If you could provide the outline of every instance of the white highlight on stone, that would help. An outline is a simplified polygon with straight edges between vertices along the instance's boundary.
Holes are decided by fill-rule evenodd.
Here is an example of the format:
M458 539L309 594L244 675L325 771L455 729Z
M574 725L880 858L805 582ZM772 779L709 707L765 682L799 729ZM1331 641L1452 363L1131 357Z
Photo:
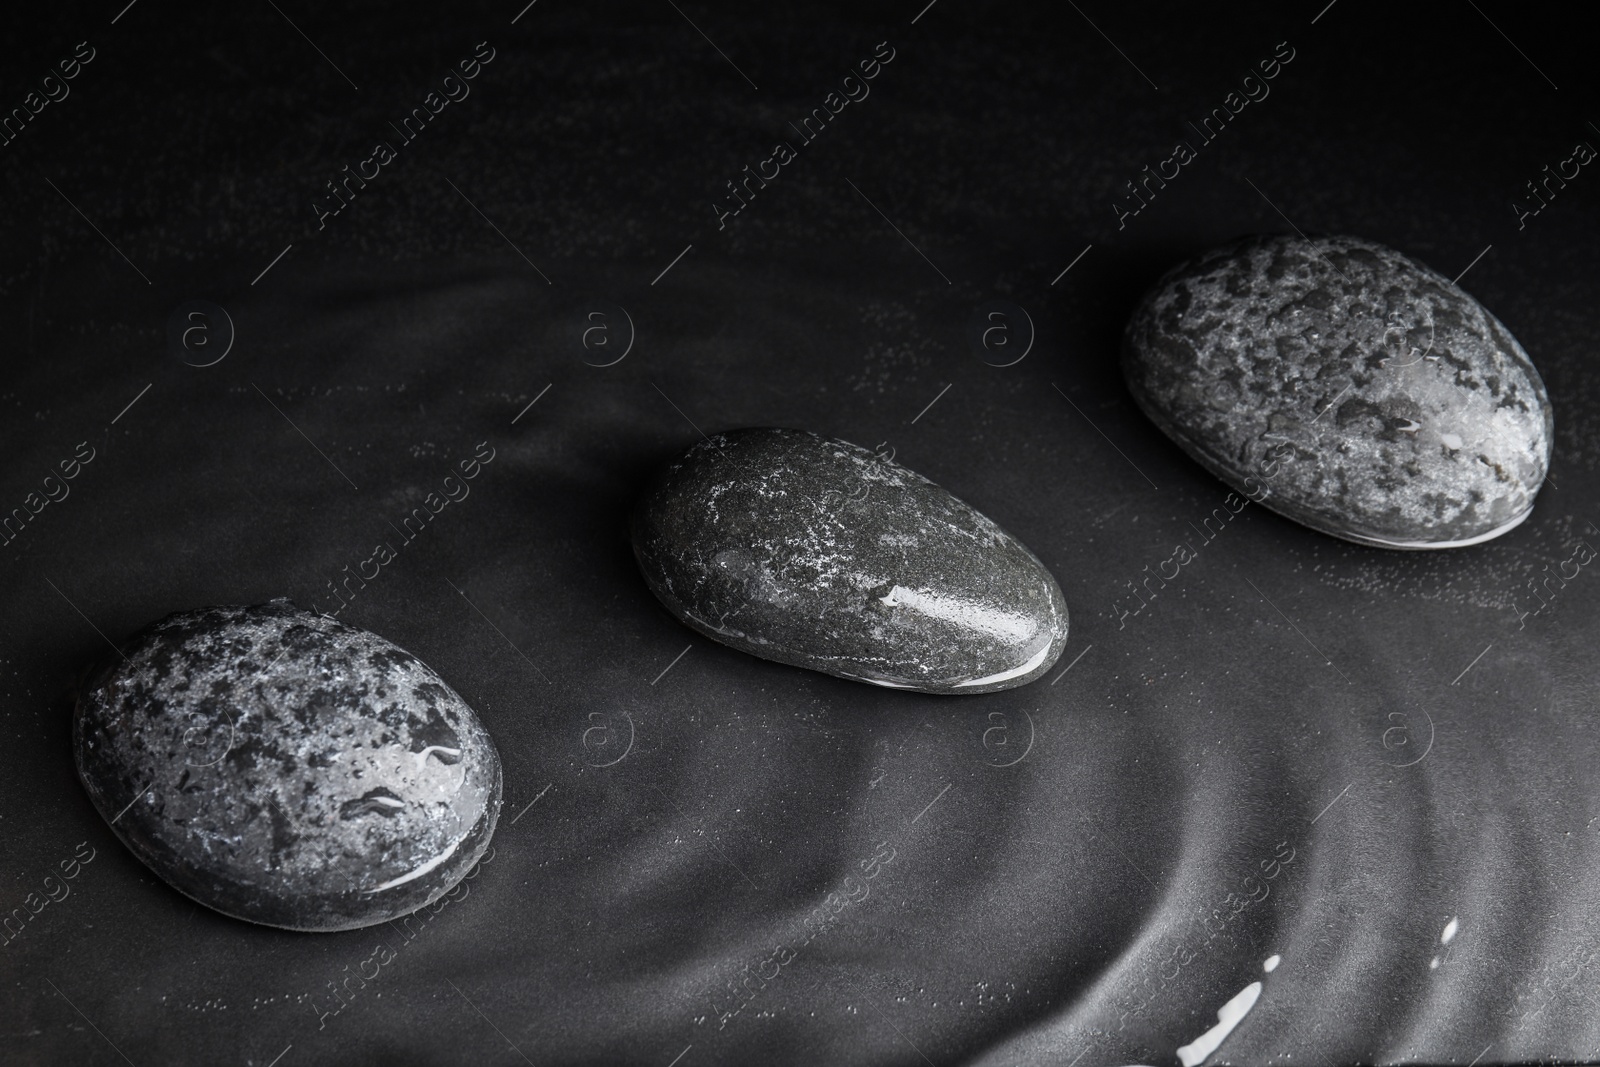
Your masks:
M415 755L416 763L419 770L425 765L428 756L435 752L457 757L461 757L461 749L438 745L426 747Z
M1016 639L1026 639L1035 632L1035 624L1026 616L997 611L991 606L977 602L910 589L897 584L879 600L888 607L902 607L927 617L973 629Z
M1439 549L1471 546L1482 543L1502 535L1522 524L1532 513L1531 505L1528 509L1509 521L1487 532L1468 538L1450 541L1392 540L1369 535L1361 535L1357 540L1361 543L1399 549Z
M1046 641L1037 653L1025 663L1012 669L981 678L966 680L955 684L957 688L989 684L1007 680L1027 674L1041 665L1052 647L1052 641Z
M1214 1052L1253 1008L1260 997L1263 987L1259 980L1250 984L1217 1011L1218 1023L1191 1043L1177 1049L1176 1053L1183 1067L1196 1067Z
M386 882L366 891L369 894L377 893L409 882L426 874L440 865L453 854L465 838L455 841L447 850L408 873L390 881Z
M1263 970L1268 973L1274 971L1281 962L1281 956L1276 953L1263 962Z
M912 684L891 682L886 680L865 676L851 675L849 677L872 684L884 687L896 689L911 689L916 687Z
M1441 442L1448 448L1455 450L1460 450L1463 446L1463 441L1461 437L1455 434L1447 433L1441 433L1440 438Z

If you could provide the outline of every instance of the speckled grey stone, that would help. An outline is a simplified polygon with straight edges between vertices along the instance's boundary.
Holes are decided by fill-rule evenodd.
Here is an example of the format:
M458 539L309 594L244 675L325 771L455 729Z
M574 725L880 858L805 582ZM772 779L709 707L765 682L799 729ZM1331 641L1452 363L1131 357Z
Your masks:
M77 702L73 737L80 777L94 804L126 845L169 884L200 903L237 918L296 930L325 931L363 927L408 913L439 898L465 876L489 843L501 804L501 767L494 745L470 707L424 663L385 639L278 599L263 605L214 607L171 615L138 634L94 673Z
M1312 528L1359 543L1402 549L1445 548L1477 543L1505 533L1526 519L1548 468L1553 422L1546 388L1522 347L1496 318L1450 280L1392 249L1354 237L1254 237L1202 255L1168 273L1138 307L1126 330L1122 365L1133 396L1145 413L1196 460L1245 495Z
M652 591L676 617L708 637L763 658L883 686L946 694L990 692L1022 685L1048 671L1067 641L1067 605L1053 576L1026 547L983 515L922 476L859 446L801 431L763 428L729 431L701 441L663 471L640 500L632 519L632 539L638 563Z

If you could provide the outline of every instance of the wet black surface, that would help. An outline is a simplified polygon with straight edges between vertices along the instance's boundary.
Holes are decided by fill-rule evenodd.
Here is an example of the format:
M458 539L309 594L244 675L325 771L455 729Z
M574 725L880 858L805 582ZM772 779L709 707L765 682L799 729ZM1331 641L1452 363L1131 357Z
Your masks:
M633 549L647 583L668 610L697 632L756 656L886 687L947 694L980 694L1018 687L1042 677L1055 664L1068 637L1068 610L1056 581L1030 551L988 518L889 457L854 444L781 428L746 428L706 437L656 475L635 507L631 523Z
M1600 461L1595 180L1587 166L1538 209L1525 185L1593 140L1589 47L1565 9L1508 5L1156 8L1067 11L957 2L864 9L561 5L426 8L280 6L328 60L274 10L141 2L127 11L67 4L7 23L5 108L88 37L97 55L0 155L0 303L7 357L0 385L0 509L25 508L0 547L1 909L0 1060L97 1064L814 1063L1168 1064L1257 979L1261 998L1215 1056L1233 1062L1502 1062L1596 1058L1597 601L1591 549ZM86 667L152 618L205 605L290 597L316 607L421 505L432 517L340 614L428 662L478 711L505 761L505 808L487 864L411 926L311 936L228 920L176 894L120 846L75 780L70 697ZM1362 234L1454 276L1523 343L1546 380L1557 417L1550 481L1526 524L1462 552L1396 553L1354 546L1246 506L1138 603L1127 584L1161 572L1229 491L1150 426L1123 389L1116 350L1135 301L1176 262L1245 233L1307 231ZM627 513L651 475L705 434L750 424L795 426L878 448L1005 525L1058 577L1074 617L1057 671L1029 687L960 700L881 689L766 662L687 633L640 580L627 539ZM495 58L320 231L313 203L487 39ZM1126 186L1286 41L1295 58L1136 215ZM167 350L172 313L199 299L226 309L237 334L229 351ZM893 56L811 142L790 131L887 40ZM783 136L797 153L721 230L731 180L760 167ZM998 300L1014 348L971 349ZM444 486L485 441L493 451L465 496Z
M1248 239L1203 254L1166 275L1131 317L1124 345L1124 367L1131 394L1146 414L1193 457L1248 498L1321 531L1380 548L1458 548L1490 540L1526 520L1548 468L1554 423L1545 386L1522 348L1494 316L1447 279L1395 250L1359 238L1287 236Z

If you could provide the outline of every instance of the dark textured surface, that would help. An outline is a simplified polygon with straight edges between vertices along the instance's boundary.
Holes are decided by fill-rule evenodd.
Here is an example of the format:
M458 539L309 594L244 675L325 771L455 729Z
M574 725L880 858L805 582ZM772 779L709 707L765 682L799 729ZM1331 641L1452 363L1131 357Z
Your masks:
M931 693L978 694L1023 686L1049 671L1068 637L1068 610L1056 581L1028 549L984 515L886 455L803 431L764 428L727 431L698 442L654 479L632 514L632 542L642 572L651 589L675 616L702 634L757 656L877 685Z
M0 158L0 509L20 506L85 441L95 457L0 550L0 914L25 918L0 944L0 1062L104 1067L545 1065L1170 1067L1232 997L1261 980L1261 998L1208 1064L1497 1064L1600 1056L1600 656L1600 585L1584 548L1600 518L1599 175L1591 164L1518 230L1525 185L1587 138L1599 67L1572 8L1474 0L1557 84L1556 92L1469 4L1334 4L1187 5L1076 3L1160 89L1069 7L946 0L885 7L676 3L761 88L753 89L671 6L556 3L451 6L276 4L361 88L356 92L271 6L140 1L111 27L121 3L16 10L5 27L7 107L87 36L99 56ZM338 616L416 653L465 697L495 738L506 776L492 861L408 924L313 936L229 920L176 894L122 847L76 782L70 736L73 685L106 645L173 609L290 596L309 609L386 540L401 550ZM1197 532L1229 491L1140 415L1121 381L1117 345L1137 301L1173 265L1240 235L1294 228L1364 235L1456 276L1534 354L1558 415L1550 476L1528 521L1496 541L1449 553L1375 551L1246 506L1203 546ZM764 661L686 632L640 581L625 524L649 478L702 435L753 424L797 426L878 448L1000 521L1055 574L1072 609L1072 639L1049 679L968 699L896 692ZM323 232L310 205L482 39L499 55ZM887 39L896 58L722 231L727 185ZM231 354L211 367L186 366L165 349L173 309L201 298L225 307L238 330ZM1211 145L1187 131L1285 38L1297 56ZM1021 362L968 347L973 312L1000 299L1027 310L1036 336ZM1181 136L1201 153L1121 230L1114 204ZM402 549L394 531L487 439L495 458ZM581 346L595 299L627 310L638 336L625 359ZM1126 625L1127 583L1164 570L1184 537L1201 551ZM49 178L151 279L148 285L44 179Z
M480 858L493 833L501 802L501 766L492 741L466 703L420 660L380 637L278 600L252 607L214 607L170 615L133 638L97 671L78 700L73 733L79 774L94 804L124 843L168 883L192 898L230 916L299 931L353 930L405 915L444 896Z
M1174 268L1140 304L1127 326L1122 364L1133 396L1147 415L1190 454L1250 499L1324 532L1360 543L1411 549L1458 547L1500 536L1526 519L1548 469L1554 427L1546 388L1526 353L1500 322L1450 280L1390 248L1359 238L1289 236L1247 238Z

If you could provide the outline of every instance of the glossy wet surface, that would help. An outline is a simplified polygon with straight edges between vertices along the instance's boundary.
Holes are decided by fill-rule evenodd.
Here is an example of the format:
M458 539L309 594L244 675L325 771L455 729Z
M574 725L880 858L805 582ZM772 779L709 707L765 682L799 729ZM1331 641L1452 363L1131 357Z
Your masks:
M1468 6L1416 16L1345 3L1203 12L1083 9L1161 88L1157 91L1082 20L939 0L883 15L680 6L761 88L751 87L668 5L643 16L553 4L383 14L315 11L279 5L361 88L356 92L268 5L194 17L142 2L125 14L56 10L19 45L17 90L91 34L99 55L5 155L3 503L38 510L0 551L0 675L4 1057L25 1063L436 1064L1174 1064L1254 982L1262 992L1206 1063L1594 1060L1600 837L1595 491L1600 485L1594 176L1586 169L1520 229L1509 203L1592 131L1560 101L1594 98L1582 37L1559 20L1479 3L1562 88L1557 94ZM353 933L302 935L222 918L170 889L123 849L78 785L69 738L73 690L86 666L168 611L286 595L383 636L431 665L480 714L505 762L505 807L487 864L415 920ZM1494 311L1538 362L1558 414L1551 477L1530 520L1490 544L1438 554L1363 549L1238 502L1140 415L1123 387L1116 350L1133 304L1171 264L1245 233L1292 229L1246 178L1304 230L1363 233L1435 266ZM878 449L1002 523L1057 576L1073 615L1070 642L1050 675L1024 688L961 699L893 691L756 659L685 631L639 579L626 519L647 478L705 434L751 424L799 426ZM311 202L486 37L499 55L322 231ZM1112 202L1285 37L1297 57L1123 229ZM896 57L721 231L717 197L886 38ZM172 311L198 298L226 308L238 337L213 367L190 366L164 351ZM997 299L1027 312L1007 316L980 355L967 329ZM94 450L67 488L43 482L83 441ZM47 176L151 279L148 285L40 177Z

